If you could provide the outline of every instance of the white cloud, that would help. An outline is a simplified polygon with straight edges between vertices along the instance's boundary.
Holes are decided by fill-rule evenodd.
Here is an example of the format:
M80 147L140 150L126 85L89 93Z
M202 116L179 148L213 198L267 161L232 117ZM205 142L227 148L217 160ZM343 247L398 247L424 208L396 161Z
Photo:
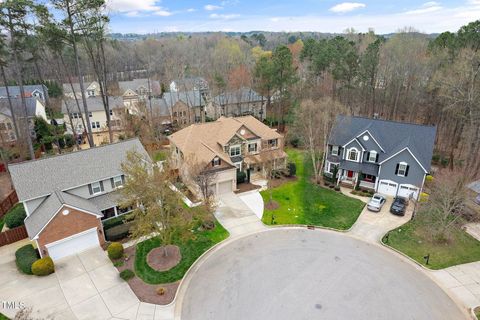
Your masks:
M238 14L210 14L209 17L213 19L218 19L229 20L241 16Z
M156 4L161 1L155 0L107 0L107 7L114 11L123 12L146 11L151 11L160 10L160 7Z
M173 13L169 11L164 9L159 9L161 10L154 11L153 14L158 16L162 16L166 17L167 16L171 16Z
M350 12L357 9L364 8L367 6L363 3L353 2L345 2L336 5L330 8L329 10L336 13L343 13Z
M269 19L269 20L273 22L277 22L280 21L281 18L277 17L273 17Z
M222 9L223 7L217 5L213 5L209 4L207 5L205 5L204 8L206 11L212 11Z
M138 17L140 16L140 12L138 11L132 11L125 13L126 16L131 17Z
M197 10L193 8L190 8L185 11L190 12L194 12Z
M414 14L412 15L420 14L429 13L441 10L442 8L439 3L434 1L430 1L423 4L420 8L412 10L405 12L405 14Z

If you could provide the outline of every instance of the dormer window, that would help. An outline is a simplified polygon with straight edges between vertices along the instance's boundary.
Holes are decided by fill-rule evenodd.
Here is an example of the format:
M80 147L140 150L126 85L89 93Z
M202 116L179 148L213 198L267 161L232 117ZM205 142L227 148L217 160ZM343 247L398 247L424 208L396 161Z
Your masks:
M112 188L118 188L122 186L123 186L124 182L124 176L122 175L114 177L111 180L112 184Z
M367 153L367 161L369 162L376 163L377 161L378 153L375 151L371 151Z
M268 140L268 145L270 148L274 148L278 146L278 140L276 139L272 139Z
M331 154L335 156L338 156L339 154L339 146L332 146L332 149Z
M215 157L212 161L212 166L214 166L215 167L220 165L221 163L220 159L219 157Z
M239 146L231 146L230 149L230 156L232 157L241 155L241 147Z
M357 149L354 148L349 150L347 155L347 159L351 161L358 161L358 153L359 153Z
M95 182L90 184L89 187L89 191L91 195L93 195L98 194L103 192L104 190L103 182L101 181L97 182Z

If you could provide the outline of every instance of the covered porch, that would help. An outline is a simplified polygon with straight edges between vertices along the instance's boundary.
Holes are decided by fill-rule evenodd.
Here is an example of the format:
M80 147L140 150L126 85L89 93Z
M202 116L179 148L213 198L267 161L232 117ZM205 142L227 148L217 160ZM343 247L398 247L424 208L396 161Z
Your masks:
M101 219L103 221L111 219L127 213L131 212L133 208L120 208L119 204L120 202L121 196L120 192L116 191L111 193L105 194L89 199L91 201L100 209L103 215Z
M373 164L357 163L352 162L348 161L342 161L340 164L338 182L344 186L354 188L358 184L360 188L371 190L375 190L378 182L378 165Z

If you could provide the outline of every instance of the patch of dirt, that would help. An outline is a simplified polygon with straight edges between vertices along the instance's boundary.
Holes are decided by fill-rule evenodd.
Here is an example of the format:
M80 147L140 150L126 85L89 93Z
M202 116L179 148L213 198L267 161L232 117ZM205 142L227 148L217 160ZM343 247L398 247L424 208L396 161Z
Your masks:
M181 259L181 255L179 247L174 245L167 245L166 247L167 255L165 256L164 246L152 249L147 255L147 262L149 266L158 271L165 271L169 270L175 266L179 263Z
M148 284L144 282L136 276L127 282L130 287L140 301L150 303L162 305L166 305L170 303L174 300L180 281L172 283L154 285ZM121 272L126 269L134 270L134 265L136 246L132 246L125 249L124 253L126 257L125 263L121 266L116 268ZM157 290L161 287L165 288L165 293L162 295L158 295Z
M278 202L277 202L273 200L270 201L265 204L265 208L268 210L275 210L279 208L279 206Z

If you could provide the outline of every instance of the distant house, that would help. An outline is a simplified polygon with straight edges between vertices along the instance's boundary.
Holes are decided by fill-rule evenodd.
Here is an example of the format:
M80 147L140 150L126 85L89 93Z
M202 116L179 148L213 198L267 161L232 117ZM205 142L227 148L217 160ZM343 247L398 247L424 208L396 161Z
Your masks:
M207 106L207 98L201 91L195 90L196 91L176 92L165 92L163 98L172 115L172 122L177 125L182 126L205 121L205 118Z
M4 142L13 142L17 140L14 129L13 119L8 99L0 99L0 134ZM35 97L25 98L27 109L27 115L31 136L35 138L34 125L34 118L39 117L47 121L45 107L39 99ZM18 97L11 99L13 109L17 120L24 119L25 115L21 98Z
M72 83L75 94L72 90L72 86L68 83L65 83L61 86L63 86L63 90L64 96L68 97L69 98L74 99L76 94L78 99L81 99L81 95L80 84L78 83ZM88 97L97 97L101 95L100 85L97 81L93 81L89 83L85 82L84 84L85 96Z
M371 190L390 196L412 197L417 199L423 187L425 176L429 174L436 132L437 127L359 117L343 116L338 116L329 137L324 171L326 175L332 175L337 167L338 171L336 179L341 184L353 187L358 184L360 188Z
M68 132L73 133L73 129L71 127L69 115L71 116L75 132L78 134L84 133L85 129L82 122L82 116L86 123L86 120L81 99L78 101L80 105L81 115L78 109L75 99L65 99L62 105L62 112L64 115L64 122L66 125ZM103 132L108 130L106 115L103 103L101 97L91 97L87 99L87 103L92 132ZM120 97L109 97L110 118L113 130L122 130L122 122L125 110L122 98Z
M48 97L48 90L46 86L38 84L40 85L23 85L25 97L35 97L44 103ZM8 86L8 90L11 98L20 98L20 86ZM0 88L0 99L7 99L7 88L4 86Z
M468 190L469 189L472 196L473 201L477 204L480 205L480 180L476 180L478 181L471 182L471 183L467 185Z
M141 79L136 79L128 81L119 81L118 86L124 102L125 107L133 114L137 113L136 106L139 102L143 102L147 103L148 97L157 97L161 95L161 90L159 81L154 80L146 78Z
M200 77L186 77L186 78L174 80L171 82L169 86L170 92L189 91L208 91L209 88L208 83L204 78Z
M9 165L11 177L20 202L24 207L27 215L25 223L29 238L36 243L42 257L49 256L55 260L101 245L105 243L105 236L102 221L128 213L130 209L123 209L119 207L121 196L119 191L127 179L121 169L121 163L125 161L128 151L134 151L140 153L149 159L148 155L139 140L135 139L130 140L46 158Z
M188 175L192 168L199 166L206 172L214 173L214 178L210 186L211 192L217 195L232 192L237 188L237 171L247 172L247 176L256 173L262 173L268 163L274 169L286 168L287 155L283 150L284 143L282 135L251 116L244 117L231 118L221 117L213 122L198 124L193 124L169 136L171 146L172 158L184 181L190 181Z
M252 115L261 121L265 118L266 112L266 99L250 88L241 88L241 89L234 91L221 94L213 98L213 110L214 114L209 114L208 117L214 118L221 116L233 117L238 116Z

